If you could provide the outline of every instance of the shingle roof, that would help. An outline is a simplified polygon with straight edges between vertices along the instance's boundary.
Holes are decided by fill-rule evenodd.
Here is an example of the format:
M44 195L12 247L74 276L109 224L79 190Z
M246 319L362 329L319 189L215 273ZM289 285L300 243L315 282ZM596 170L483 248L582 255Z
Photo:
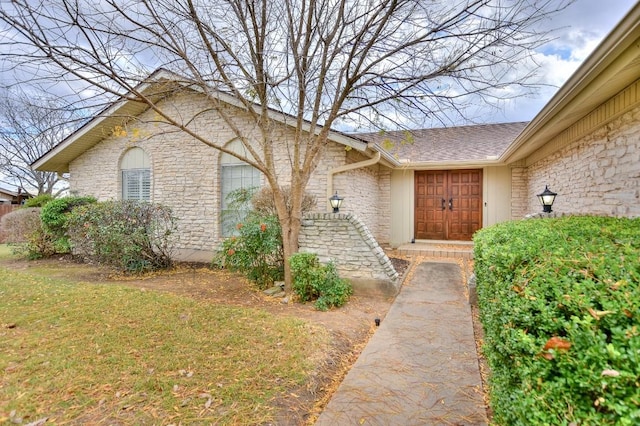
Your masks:
M495 159L501 155L526 126L528 122L516 122L512 123L489 124L427 129L356 134L355 136L370 143L374 143L393 154L400 160L408 160L412 163L421 162L436 162L486 160Z

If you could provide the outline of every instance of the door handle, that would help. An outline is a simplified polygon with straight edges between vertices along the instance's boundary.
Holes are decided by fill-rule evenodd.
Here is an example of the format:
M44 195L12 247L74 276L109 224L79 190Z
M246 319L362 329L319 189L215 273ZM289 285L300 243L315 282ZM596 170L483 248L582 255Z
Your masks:
M445 205L446 201L443 197L441 200L441 209L444 210L446 209Z
M453 198L450 198L449 201L449 210L453 211Z

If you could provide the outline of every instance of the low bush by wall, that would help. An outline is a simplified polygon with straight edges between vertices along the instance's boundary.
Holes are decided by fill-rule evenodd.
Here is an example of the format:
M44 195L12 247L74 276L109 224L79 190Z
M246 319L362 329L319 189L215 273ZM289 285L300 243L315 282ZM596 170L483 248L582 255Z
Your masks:
M338 270L340 277L346 278L352 283L354 292L358 294L379 293L386 295L396 295L399 289L399 276L389 259L364 223L353 214L315 213L304 215L299 241L300 252L313 253L317 254L322 263L333 262Z
M495 423L501 425L555 424L562 425L640 425L640 219L577 217L510 222L483 229L475 235L475 269L481 318L485 331L484 352L490 367L490 393Z

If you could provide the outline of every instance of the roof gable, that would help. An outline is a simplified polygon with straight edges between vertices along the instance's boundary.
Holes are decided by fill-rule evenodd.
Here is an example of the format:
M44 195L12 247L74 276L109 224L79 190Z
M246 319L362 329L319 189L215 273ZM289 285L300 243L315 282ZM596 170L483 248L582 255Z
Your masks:
M65 173L69 171L69 163L86 151L94 146L113 133L113 129L127 121L139 116L151 108L148 104L140 100L130 99L124 97L111 104L86 123L33 163L32 167L37 170ZM190 90L199 91L197 87L192 86L175 74L165 70L159 69L150 75L145 82L141 84L135 89L154 102L171 96L179 88ZM365 151L367 147L366 142L336 131L329 131L329 140L355 149L359 151ZM284 113L270 109L269 114L272 119L288 127L295 127L296 119ZM245 105L238 99L228 94L218 91L215 95L220 102L242 109L246 109ZM302 130L308 132L311 127L309 123L304 122ZM320 132L321 127L317 127L316 133Z

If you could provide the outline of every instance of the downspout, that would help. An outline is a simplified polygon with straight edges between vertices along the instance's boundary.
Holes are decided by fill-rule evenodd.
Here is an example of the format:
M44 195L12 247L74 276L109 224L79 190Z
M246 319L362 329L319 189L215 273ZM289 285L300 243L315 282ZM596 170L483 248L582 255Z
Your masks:
M359 162L345 165L337 167L328 171L327 180L327 195L326 200L329 211L330 209L328 200L333 194L333 175L356 169L368 167L377 164L381 158L381 154L378 150L373 158Z

